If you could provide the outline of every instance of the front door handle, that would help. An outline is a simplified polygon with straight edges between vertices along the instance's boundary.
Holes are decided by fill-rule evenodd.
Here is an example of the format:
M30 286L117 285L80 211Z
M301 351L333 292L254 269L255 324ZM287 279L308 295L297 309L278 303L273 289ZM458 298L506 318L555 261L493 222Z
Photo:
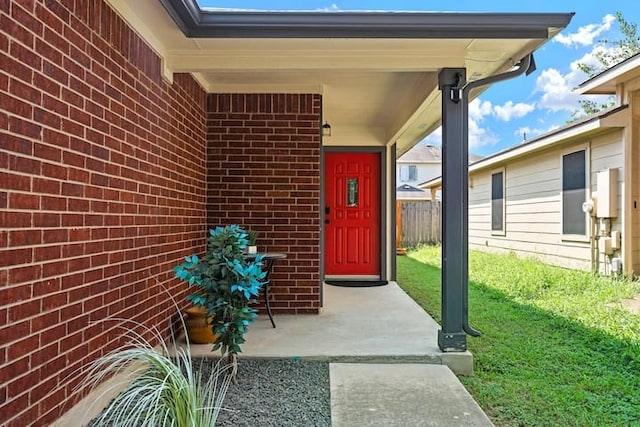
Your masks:
M330 206L325 206L325 214L328 215L330 214Z

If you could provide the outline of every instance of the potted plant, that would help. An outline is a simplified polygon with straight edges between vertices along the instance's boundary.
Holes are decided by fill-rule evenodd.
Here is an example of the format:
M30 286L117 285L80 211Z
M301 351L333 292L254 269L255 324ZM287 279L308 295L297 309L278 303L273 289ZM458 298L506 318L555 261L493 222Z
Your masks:
M209 231L206 255L201 259L196 255L187 256L184 263L174 268L177 277L187 282L195 291L186 298L195 305L205 307L207 316L211 320L213 332L216 336L212 351L220 349L223 355L227 353L233 366L232 377L237 372L237 354L241 351L240 345L245 342L244 335L249 324L256 320L257 311L250 306L254 303L266 274L262 269L262 256L259 255L249 260L243 254L248 245L248 233L238 225L230 225L225 227L218 227Z

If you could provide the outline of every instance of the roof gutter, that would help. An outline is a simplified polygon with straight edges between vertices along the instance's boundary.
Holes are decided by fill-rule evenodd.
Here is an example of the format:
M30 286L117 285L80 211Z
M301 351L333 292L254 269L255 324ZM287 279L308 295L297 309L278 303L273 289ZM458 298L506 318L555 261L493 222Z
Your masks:
M500 38L511 39L526 38L547 39L568 25L574 13L462 13L440 12L384 12L362 11L337 12L295 11L288 12L219 10L201 9L195 0L159 0L186 37L201 38L372 38L411 39Z

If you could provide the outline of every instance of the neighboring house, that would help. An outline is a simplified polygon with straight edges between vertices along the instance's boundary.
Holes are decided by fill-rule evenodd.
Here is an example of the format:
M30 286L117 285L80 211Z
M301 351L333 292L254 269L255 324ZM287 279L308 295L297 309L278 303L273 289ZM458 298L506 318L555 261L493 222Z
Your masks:
M422 143L416 145L397 159L396 168L396 180L398 184L408 184L413 186L441 175L442 172L441 167L442 163L441 152L441 147Z
M424 194L410 194L410 192L415 193L415 190L408 190L401 188L404 183L414 188L419 187L419 184L440 176L442 173L442 148L438 146L422 143L416 145L397 159L396 164L396 180L398 187L397 199L402 199L407 198L418 199L422 198L427 199L431 199L431 194L427 192ZM469 162L472 163L483 157L469 153ZM438 191L435 197L440 198L440 192Z
M619 106L586 118L473 163L469 169L469 246L476 249L516 253L523 256L534 256L546 262L572 268L597 271L606 274L621 272L636 277L640 271L640 224L638 212L640 200L640 55L636 55L584 83L578 90L587 94L615 94ZM420 186L426 189L439 188L441 181L439 177Z
M442 172L442 147L423 143L419 143L399 157L396 162L396 180L398 184L402 184L406 183L413 186L440 176ZM483 157L469 153L469 163L476 162Z
M100 321L113 316L158 329L166 337L176 314L170 295L182 306L189 287L175 278L172 269L187 255L205 250L207 227L237 223L259 232L258 249L287 253L271 274L271 304L276 313L318 313L322 305L322 282L327 277L395 279L394 168L396 153L404 153L443 122L443 129L457 129L466 112L456 100L465 75L479 79L506 72L570 23L571 14L319 12L250 12L201 9L195 0L142 0L42 1L0 1L0 179L0 397L0 425L49 425L71 405L60 404L75 393L69 376L120 343L120 330ZM466 349L459 315L444 318L438 346L451 352ZM459 294L442 306L462 307ZM331 127L331 136L321 136L324 122Z

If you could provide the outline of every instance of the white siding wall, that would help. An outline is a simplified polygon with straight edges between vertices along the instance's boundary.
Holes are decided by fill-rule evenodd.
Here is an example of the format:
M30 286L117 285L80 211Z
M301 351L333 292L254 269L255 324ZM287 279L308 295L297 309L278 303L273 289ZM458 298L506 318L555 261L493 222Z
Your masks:
M626 222L631 226L631 231L627 235L633 239L631 259L631 269L635 275L640 275L640 214L638 214L640 207L640 169L638 166L638 160L640 157L640 92L636 91L631 96L632 116L631 130L627 136L630 140L629 147L630 151L628 155L631 159L626 163L636 166L631 168L631 173L633 185L630 185L630 195L632 202L630 209L631 218Z
M619 216L614 220L613 229L619 231L622 212L622 180L624 176L622 172L623 162L621 138L622 134L619 130L597 137L592 140L565 146L561 148L513 161L504 165L505 177L506 229L504 235L491 234L491 174L499 170L501 166L471 174L471 184L469 192L469 243L471 248L476 249L505 252L513 251L522 256L534 256L546 262L567 267L589 270L591 266L590 247L589 241L567 241L562 238L561 208L562 170L562 155L584 148L588 148L590 180L592 191L596 191L596 172L608 168L619 168Z
M441 163L402 163L398 162L396 169L396 179L397 185L407 183L415 186L416 184L424 182L437 177L441 175ZM409 181L402 179L400 171L402 166L407 166L409 165L413 165L417 166L417 179Z

